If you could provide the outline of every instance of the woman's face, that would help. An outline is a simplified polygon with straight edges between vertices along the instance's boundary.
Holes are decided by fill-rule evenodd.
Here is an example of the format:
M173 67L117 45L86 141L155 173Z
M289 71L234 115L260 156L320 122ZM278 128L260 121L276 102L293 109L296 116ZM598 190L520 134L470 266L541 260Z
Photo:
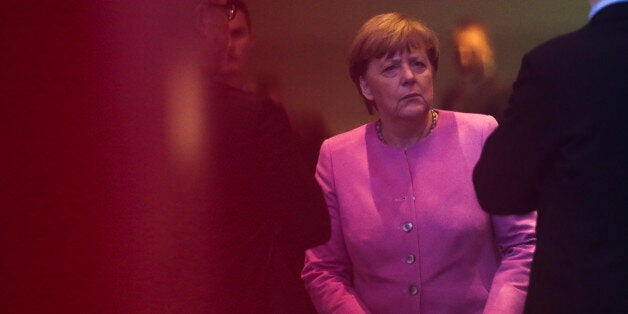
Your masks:
M427 113L432 106L433 98L433 69L424 50L414 48L409 51L390 56L386 56L379 59L373 59L369 62L366 72L360 79L360 88L365 98L374 102L382 120L391 121L399 119L416 119Z

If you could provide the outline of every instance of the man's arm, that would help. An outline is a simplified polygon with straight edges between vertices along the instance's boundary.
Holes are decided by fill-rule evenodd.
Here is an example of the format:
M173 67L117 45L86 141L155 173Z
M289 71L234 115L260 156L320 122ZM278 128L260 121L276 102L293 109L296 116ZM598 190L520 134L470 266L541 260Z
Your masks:
M536 209L538 204L537 188L539 180L546 169L553 154L560 131L557 116L558 106L552 101L555 99L551 84L549 84L545 73L537 73L543 66L535 66L530 57L525 55L510 101L510 106L506 113L505 121L490 135L485 144L480 158L474 170L473 181L479 202L483 209L494 214L512 214L529 212Z

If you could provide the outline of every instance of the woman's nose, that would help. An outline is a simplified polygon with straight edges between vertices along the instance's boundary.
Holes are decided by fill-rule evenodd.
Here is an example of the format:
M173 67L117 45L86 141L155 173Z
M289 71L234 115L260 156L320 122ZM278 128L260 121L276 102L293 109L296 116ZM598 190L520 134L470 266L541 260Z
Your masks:
M415 74L409 64L404 63L401 67L401 75L402 83L405 84L413 83L415 79Z

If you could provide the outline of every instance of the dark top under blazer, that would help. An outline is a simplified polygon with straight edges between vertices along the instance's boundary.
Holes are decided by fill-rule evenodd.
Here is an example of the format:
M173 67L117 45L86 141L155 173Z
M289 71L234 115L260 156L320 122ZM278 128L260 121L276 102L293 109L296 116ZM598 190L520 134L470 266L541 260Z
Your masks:
M537 248L533 264L526 308L527 313L628 313L627 275L628 261L626 257L627 202L628 86L628 2L605 7L585 26L577 31L551 40L535 48L524 56L504 123L489 137L474 172L474 182L479 202L486 211L497 214L521 213L538 209Z

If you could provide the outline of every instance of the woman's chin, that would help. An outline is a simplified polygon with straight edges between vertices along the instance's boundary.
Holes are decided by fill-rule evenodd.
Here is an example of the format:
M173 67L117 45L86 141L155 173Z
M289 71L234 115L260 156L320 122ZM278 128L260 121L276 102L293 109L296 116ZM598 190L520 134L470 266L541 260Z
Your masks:
M430 107L426 105L422 104L420 105L416 105L404 107L402 111L399 112L399 117L409 119L413 118L415 119L419 119L429 114Z

